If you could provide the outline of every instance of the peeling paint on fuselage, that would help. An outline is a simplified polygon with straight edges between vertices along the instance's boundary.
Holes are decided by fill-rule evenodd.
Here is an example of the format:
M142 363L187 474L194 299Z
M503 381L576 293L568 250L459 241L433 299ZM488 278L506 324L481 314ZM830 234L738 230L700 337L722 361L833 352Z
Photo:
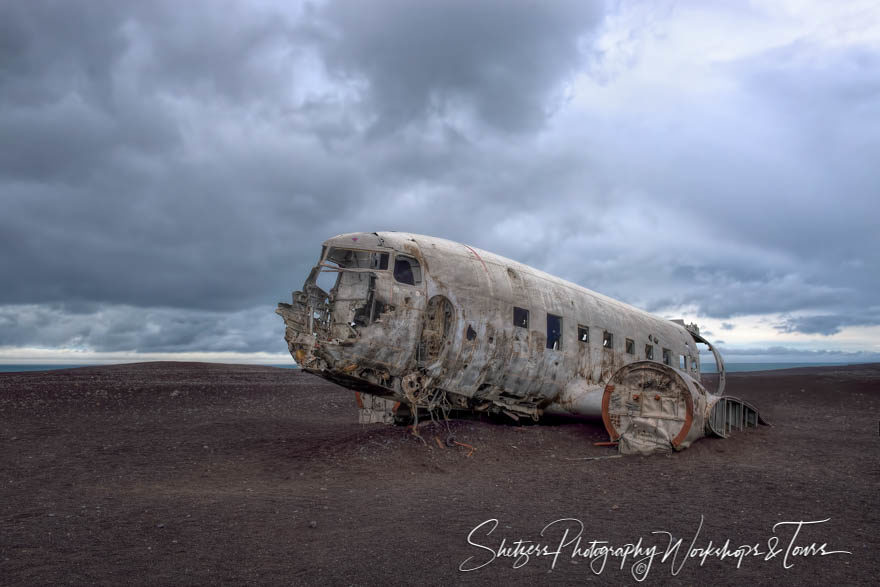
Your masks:
M302 368L355 390L417 404L440 389L457 407L486 408L539 418L546 411L601 416L601 395L605 386L625 364L648 360L663 362L665 348L669 366L699 381L699 357L693 333L680 324L660 318L544 272L494 254L443 239L405 233L383 232L343 234L325 241L320 264L310 273L302 292L294 292L293 304L280 304L277 312L285 319L288 348ZM336 267L326 261L333 251L355 251L362 260L388 254L386 267ZM556 348L548 348L548 314L561 318L561 337ZM395 278L397 261L414 260L421 279ZM315 285L319 271L341 271L335 286L327 293ZM514 324L514 307L528 310L528 327ZM451 308L452 317L440 321L436 308ZM579 327L589 328L589 341L578 340ZM653 348L653 358L646 356L647 344ZM610 345L605 347L606 333L611 335Z

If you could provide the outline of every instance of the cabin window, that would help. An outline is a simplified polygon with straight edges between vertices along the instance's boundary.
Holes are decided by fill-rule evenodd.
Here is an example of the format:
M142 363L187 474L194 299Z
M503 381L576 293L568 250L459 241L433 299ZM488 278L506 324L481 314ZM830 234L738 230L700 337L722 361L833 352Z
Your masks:
M528 328L529 324L529 310L523 308L517 307L513 307L513 322L515 326L524 328Z
M609 349L613 349L613 334L607 331L603 331L603 348Z
M663 348L662 353L663 363L671 366L671 353L670 349Z
M680 363L680 369L682 370L686 370L686 357L683 355L679 355Z
M547 314L547 348L549 349L558 350L562 348L562 317L550 314Z
M645 344L645 358L648 360L653 360L654 356L653 351L653 345L649 344Z
M631 355L635 354L635 345L633 340L631 339L625 339L625 347L626 353Z
M693 357L690 358L691 371L695 374L698 370L698 364L697 360Z
M394 279L400 283L411 285L419 285L421 282L421 269L417 260L409 256L398 255L395 260L394 269Z
M585 326L578 325L578 340L583 343L589 343L589 328Z

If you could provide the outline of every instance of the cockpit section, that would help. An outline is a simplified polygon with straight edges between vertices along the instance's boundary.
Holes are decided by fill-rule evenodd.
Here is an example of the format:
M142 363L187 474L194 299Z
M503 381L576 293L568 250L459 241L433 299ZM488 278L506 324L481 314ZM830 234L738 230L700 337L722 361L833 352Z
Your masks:
M313 321L312 333L317 337L340 342L358 338L358 329L371 325L383 311L386 304L376 298L377 282L383 274L388 274L391 252L324 246L318 263L312 270L304 285L303 292L305 292Z
M366 377L363 372L377 373L393 371L392 366L406 361L416 345L418 333L407 327L424 309L424 270L414 246L403 252L385 244L384 239L376 234L356 233L335 237L324 243L319 259L310 272L301 291L294 291L291 304L281 303L276 311L285 321L288 346L296 361L304 368L331 378L344 376L375 379L381 384L388 377Z

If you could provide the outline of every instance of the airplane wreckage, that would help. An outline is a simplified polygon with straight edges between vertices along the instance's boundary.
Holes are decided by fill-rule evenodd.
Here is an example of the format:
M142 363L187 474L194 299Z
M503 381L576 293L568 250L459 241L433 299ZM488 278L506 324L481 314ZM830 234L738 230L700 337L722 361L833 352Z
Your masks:
M611 439L624 454L680 450L707 434L725 438L730 431L764 424L756 409L744 401L724 396L725 372L722 357L693 324L667 320L517 262L465 245L438 238L395 232L341 234L324 242L319 261L290 303L280 303L276 311L285 321L285 335L291 354L302 369L355 391L362 422L410 423L423 413L447 415L460 410L504 414L515 420L553 414L601 418ZM716 358L718 385L710 390L701 383L699 344L705 344Z

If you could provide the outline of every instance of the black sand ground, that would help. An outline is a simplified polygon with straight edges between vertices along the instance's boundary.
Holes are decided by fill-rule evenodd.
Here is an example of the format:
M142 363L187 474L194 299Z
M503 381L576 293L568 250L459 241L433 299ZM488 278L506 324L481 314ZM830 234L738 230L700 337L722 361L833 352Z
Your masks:
M548 582L632 584L633 557L609 558L600 575L569 544L551 567L553 557L532 555L524 566L514 569L515 558L490 559L502 539L542 541L555 551L565 524L554 524L542 539L541 528L559 518L575 518L584 524L581 553L593 539L658 547L645 583L878 584L878 484L880 477L880 365L730 374L727 392L754 402L773 425L725 439L703 439L684 452L669 455L583 460L616 453L592 443L607 439L601 424L572 422L518 427L487 421L456 421L450 425L456 439L475 448L439 446L446 429L429 427L423 433L426 444L400 428L358 424L353 393L301 372L267 367L173 363L154 363L0 375L0 584L98 583L103 584L331 583L335 584ZM762 554L733 558L684 558L699 528L693 547L755 545ZM826 520L803 528L793 543L852 553L784 557L795 528L775 523ZM669 539L651 531L666 531L683 540L676 560L660 561ZM500 520L493 534L478 531L469 546L468 533L492 517ZM485 567L464 573L461 564Z

